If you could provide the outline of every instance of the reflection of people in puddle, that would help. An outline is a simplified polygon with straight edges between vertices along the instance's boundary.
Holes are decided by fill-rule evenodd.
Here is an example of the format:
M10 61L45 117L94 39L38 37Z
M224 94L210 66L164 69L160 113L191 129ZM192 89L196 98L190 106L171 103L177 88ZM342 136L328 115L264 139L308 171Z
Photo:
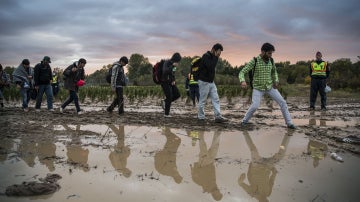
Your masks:
M131 170L130 170L126 167L127 165L127 158L129 157L130 153L130 148L127 146L125 146L125 134L124 125L120 125L118 129L113 125L109 125L110 129L117 135L117 143L114 147L114 150L109 154L109 158L113 167L120 173L127 177L127 178L131 176Z
M53 140L48 138L47 138L43 140L45 141L38 142L37 148L38 156L39 160L41 164L46 165L50 172L55 170L54 161L54 157L56 157L56 145L55 145Z
M30 135L24 135L19 144L18 150L19 156L29 167L34 167L35 163L35 159L37 154L36 149L36 140Z
M251 196L255 198L260 202L264 202L268 201L267 197L271 195L272 190L277 172L275 165L278 162L284 157L287 146L289 142L290 137L294 131L292 130L288 130L288 133L284 135L279 151L271 157L267 158L260 157L260 156L255 145L252 141L247 130L243 132L246 142L250 149L251 153L251 162L249 165L247 176L249 183L249 185L244 182L246 177L245 172L241 174L238 180L239 185Z
M188 136L192 138L192 146L195 146L196 144L196 142L199 138L199 132L197 131L188 130L186 131Z
M213 198L218 201L222 199L223 195L220 191L216 183L215 162L215 158L217 154L219 148L220 138L220 131L216 130L214 134L210 148L208 150L206 143L204 139L204 131L199 132L199 145L200 149L199 158L198 162L195 162L194 165L190 165L191 167L192 180L203 188L203 192L211 193Z
M166 136L166 142L163 149L159 151L157 151L154 158L155 162L155 167L158 172L163 175L170 176L171 176L177 184L181 183L183 178L179 173L177 169L176 160L176 154L181 142L180 138L170 131L170 128L166 127L162 130L162 134Z
M67 155L68 159L67 161L76 167L80 167L82 170L86 172L89 171L89 167L87 163L88 159L89 151L90 150L82 148L81 144L81 140L79 135L72 133L71 134L71 142L66 146L67 150ZM62 126L68 131L73 131L71 128L65 125ZM80 125L77 125L76 127L76 131L79 131L80 129Z
M313 158L313 164L314 168L318 166L320 160L324 159L325 156L328 149L327 145L317 141L311 140L310 140L308 144L307 150L309 155Z
M0 141L0 162L3 162L7 160L8 153L10 153L11 148L12 150L13 144L13 140L8 138L5 138Z
M309 124L311 126L315 126L316 124L316 120L315 113L314 111L310 111L310 115ZM324 117L322 117L325 113L326 112L321 112L320 122L320 126L326 126L326 120L322 118Z

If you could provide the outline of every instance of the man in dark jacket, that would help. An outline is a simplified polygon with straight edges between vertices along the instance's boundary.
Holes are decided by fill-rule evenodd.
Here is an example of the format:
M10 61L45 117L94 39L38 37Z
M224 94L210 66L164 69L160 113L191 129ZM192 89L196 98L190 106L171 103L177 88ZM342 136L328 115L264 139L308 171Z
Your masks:
M163 100L165 106L164 107L165 112L164 117L169 118L171 117L170 112L171 103L176 100L180 97L180 94L175 81L175 74L176 68L181 59L181 55L178 53L174 53L170 60L165 60L163 65L161 82L161 86L166 98L165 98L164 102Z
M63 113L64 110L67 105L74 101L74 102L76 109L77 114L81 114L83 113L80 108L79 102L78 101L78 97L77 93L79 88L78 82L81 80L82 82L85 78L85 74L84 69L86 63L85 59L82 58L78 60L80 61L75 62L66 68L63 73L64 77L65 77L64 86L65 89L69 90L69 96L67 100L62 104L60 108L60 112Z
M51 68L49 64L51 61L49 56L45 56L42 61L35 66L34 71L34 75L35 89L37 89L38 93L35 106L36 112L39 112L40 110L42 99L44 93L46 94L47 102L47 107L49 111L54 111L53 106L53 96L51 84L52 76L52 72Z
M327 82L327 80L330 74L330 67L328 63L322 60L322 56L321 52L318 51L316 54L316 61L312 62L309 68L311 79L310 100L310 110L315 110L315 105L318 91L321 97L321 108L322 110L326 110L326 102L327 98L326 96L325 89Z
M124 102L123 91L123 87L126 86L126 79L123 66L124 68L128 63L128 58L124 56L122 57L121 57L119 61L114 63L112 69L111 84L112 90L116 92L116 97L113 101L112 103L107 109L108 112L112 112L114 108L118 105L118 111L119 115L123 114L124 112Z
M221 116L220 107L220 102L216 86L214 82L215 74L215 68L217 64L220 55L223 50L222 44L217 43L212 47L211 51L206 52L202 57L201 63L199 69L199 79L198 81L200 96L198 107L198 117L199 121L205 121L205 114L204 110L206 101L208 97L210 97L213 105L215 118L215 122L222 123L228 120Z

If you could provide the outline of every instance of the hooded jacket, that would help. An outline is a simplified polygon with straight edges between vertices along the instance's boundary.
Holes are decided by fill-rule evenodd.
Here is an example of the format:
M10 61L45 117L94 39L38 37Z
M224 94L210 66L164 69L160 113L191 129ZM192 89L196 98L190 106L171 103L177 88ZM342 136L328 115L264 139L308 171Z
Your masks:
M206 82L212 83L214 81L215 77L215 68L217 64L218 60L218 58L209 51L202 56L202 61L199 67L199 80Z
M85 75L84 68L78 68L78 64L78 62L74 62L73 64L69 66L64 70L63 74L66 78L64 82L64 88L68 90L74 91L78 91L78 87L79 88L76 84L79 80L83 80L85 79ZM73 72L72 69L73 67L77 67L77 71Z

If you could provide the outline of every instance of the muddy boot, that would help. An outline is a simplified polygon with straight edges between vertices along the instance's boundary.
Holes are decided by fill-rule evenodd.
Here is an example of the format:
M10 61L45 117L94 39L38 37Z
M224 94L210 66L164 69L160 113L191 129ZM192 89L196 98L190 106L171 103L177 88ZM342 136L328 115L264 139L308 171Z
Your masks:
M107 107L106 111L110 113L112 113L112 112L114 108L114 106L113 108L111 104L109 107Z

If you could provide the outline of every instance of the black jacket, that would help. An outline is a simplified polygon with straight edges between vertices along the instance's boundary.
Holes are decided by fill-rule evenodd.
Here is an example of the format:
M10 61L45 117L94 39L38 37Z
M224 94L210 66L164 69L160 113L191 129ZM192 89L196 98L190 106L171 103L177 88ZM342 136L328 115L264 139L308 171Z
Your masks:
M84 80L85 78L85 73L83 68L78 68L77 71L73 72L72 69L74 67L78 67L78 62L74 62L73 64L69 66L64 70L63 74L66 78L64 82L64 88L68 90L75 91L79 90L78 89L78 86L76 85L79 80Z
M48 85L52 79L52 71L50 65L44 65L42 61L41 63L37 64L34 69L34 78L35 86L42 85Z
M207 51L202 57L201 63L199 69L199 80L206 82L212 83L214 81L215 75L215 68L218 61L218 57L214 56L210 51Z

